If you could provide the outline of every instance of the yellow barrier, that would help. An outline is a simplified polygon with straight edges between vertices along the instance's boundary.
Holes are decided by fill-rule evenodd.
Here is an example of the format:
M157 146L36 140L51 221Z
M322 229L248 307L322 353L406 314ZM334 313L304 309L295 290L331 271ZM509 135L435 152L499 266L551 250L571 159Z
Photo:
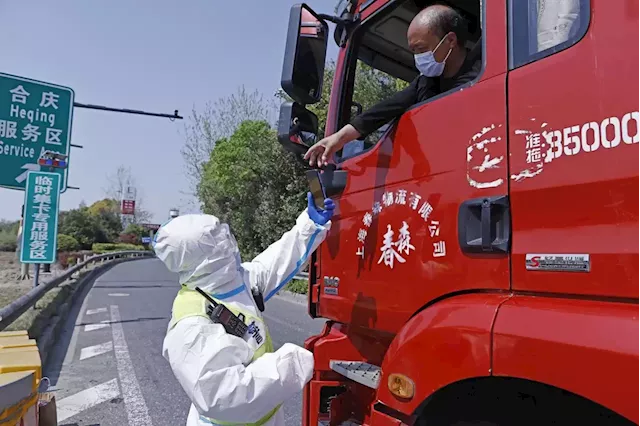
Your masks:
M42 368L40 356L34 340L28 338L27 332L0 332L0 426L38 426L38 387L42 376Z
M28 335L22 336L8 336L6 337L2 336L2 332L0 332L0 350L7 348L21 347L28 346L36 346L36 342L32 339L28 339Z

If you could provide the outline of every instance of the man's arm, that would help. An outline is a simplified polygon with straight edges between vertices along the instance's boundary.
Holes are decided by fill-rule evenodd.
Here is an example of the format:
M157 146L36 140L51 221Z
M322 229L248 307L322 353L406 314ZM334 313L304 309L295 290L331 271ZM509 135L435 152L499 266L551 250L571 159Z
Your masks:
M409 108L417 102L418 94L418 84L420 75L412 81L408 87L396 93L390 97L378 103L356 117L348 124L335 133L323 139L309 149L304 158L309 161L310 166L316 165L320 167L327 164L332 158L334 154L350 141L360 138L364 138L386 123L400 116Z
M388 122L402 115L408 109L417 102L418 81L420 77L416 77L407 87L388 98L379 102L353 119L350 124L356 129L362 138L367 136Z
M306 209L298 218L294 227L250 262L242 264L245 274L245 278L252 287L257 286L264 296L265 303L271 298L303 268L311 255L324 240L331 225L330 221L325 225L319 225L310 219Z
M244 340L225 332L222 326L202 317L189 317L178 322L166 335L163 347L163 356L168 360L177 379L197 410L202 415L216 420L243 424L256 422L266 415L277 406L301 391L312 375L314 362L312 353L292 344L285 344L275 352L265 354L249 364L253 355L252 351Z

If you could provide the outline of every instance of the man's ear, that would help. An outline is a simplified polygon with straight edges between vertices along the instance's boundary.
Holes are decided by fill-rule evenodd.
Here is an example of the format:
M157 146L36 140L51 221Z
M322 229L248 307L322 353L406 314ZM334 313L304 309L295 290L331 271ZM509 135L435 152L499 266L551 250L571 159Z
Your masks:
M450 32L445 36L446 38L444 44L446 44L447 50L449 49L453 49L458 45L458 41L457 36L454 32Z

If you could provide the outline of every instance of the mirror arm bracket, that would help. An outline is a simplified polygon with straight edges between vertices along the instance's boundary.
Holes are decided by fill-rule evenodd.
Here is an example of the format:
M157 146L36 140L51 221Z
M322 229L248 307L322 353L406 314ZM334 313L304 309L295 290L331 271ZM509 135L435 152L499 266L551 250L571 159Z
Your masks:
M346 19L340 18L336 16L327 14L318 14L317 16L322 19L326 21L332 22L338 26L349 28L359 23L360 18L359 14L352 15L352 19Z
M345 19L335 16L327 14L318 14L317 16L321 19L334 23L340 31L344 31L341 40L337 43L340 47L344 47L354 28L359 24L361 14L357 13L352 15L347 15L352 19Z
M352 22L352 21L347 20L340 18L339 17L327 14L318 14L317 16L322 19L333 23L337 25L341 25L346 26Z

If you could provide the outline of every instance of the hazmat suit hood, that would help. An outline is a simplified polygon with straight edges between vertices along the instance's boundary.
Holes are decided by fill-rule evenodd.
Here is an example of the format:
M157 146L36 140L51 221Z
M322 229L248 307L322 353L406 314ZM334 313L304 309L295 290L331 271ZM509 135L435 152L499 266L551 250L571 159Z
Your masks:
M239 272L240 266L240 258L238 246L228 226L212 215L200 214L191 214L176 217L158 230L153 246L155 253L171 272L179 274L179 283L191 289L199 287L210 293L219 292L238 284L242 279Z

